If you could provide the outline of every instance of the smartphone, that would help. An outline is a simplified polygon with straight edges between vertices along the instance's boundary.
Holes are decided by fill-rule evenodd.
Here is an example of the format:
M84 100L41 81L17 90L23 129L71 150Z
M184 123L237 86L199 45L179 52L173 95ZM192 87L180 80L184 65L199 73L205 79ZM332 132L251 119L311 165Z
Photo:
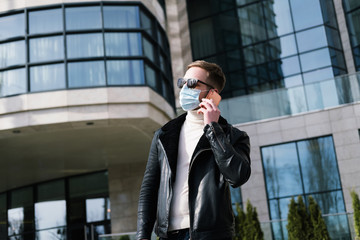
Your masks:
M221 96L213 89L211 89L206 97L208 99L213 99L214 104L217 106L218 106L221 100Z

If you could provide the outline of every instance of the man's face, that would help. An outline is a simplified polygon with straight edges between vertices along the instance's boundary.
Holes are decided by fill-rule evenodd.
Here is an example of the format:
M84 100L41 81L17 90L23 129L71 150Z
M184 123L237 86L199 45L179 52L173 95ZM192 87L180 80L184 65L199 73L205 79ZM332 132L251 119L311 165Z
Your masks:
M190 67L186 72L184 76L185 79L190 78L194 78L204 82L211 85L210 81L209 83L208 80L208 72L205 70L199 67ZM204 97L205 98L208 93L208 91L206 91L210 89L210 87L206 85L199 82L197 82L195 89L204 90L200 93L199 98L200 103Z

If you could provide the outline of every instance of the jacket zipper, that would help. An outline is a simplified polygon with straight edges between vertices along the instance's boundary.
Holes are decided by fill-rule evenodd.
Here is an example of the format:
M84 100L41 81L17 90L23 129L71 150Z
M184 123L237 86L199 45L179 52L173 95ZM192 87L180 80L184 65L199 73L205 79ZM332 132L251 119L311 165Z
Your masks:
M191 168L193 164L193 163L199 154L205 151L211 150L211 148L205 148L207 149L203 149L198 152L191 161L190 164L188 172L188 187L189 189L188 194L189 192L188 197L188 204L189 212L191 215L190 199L190 190L189 179ZM190 236L192 231L191 221L190 222Z
M219 140L215 131L214 127L212 125L211 128L214 134L216 139L224 153L226 152L222 144Z

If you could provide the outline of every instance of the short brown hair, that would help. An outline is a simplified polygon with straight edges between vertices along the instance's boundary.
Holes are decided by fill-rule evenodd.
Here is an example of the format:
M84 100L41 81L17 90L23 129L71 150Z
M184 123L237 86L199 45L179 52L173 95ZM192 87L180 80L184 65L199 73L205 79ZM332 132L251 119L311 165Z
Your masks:
M208 73L208 78L210 81L214 86L216 88L221 92L225 86L226 80L225 76L220 66L214 63L207 62L203 60L198 60L191 63L187 66L187 69L194 67L198 67L203 69L207 71Z

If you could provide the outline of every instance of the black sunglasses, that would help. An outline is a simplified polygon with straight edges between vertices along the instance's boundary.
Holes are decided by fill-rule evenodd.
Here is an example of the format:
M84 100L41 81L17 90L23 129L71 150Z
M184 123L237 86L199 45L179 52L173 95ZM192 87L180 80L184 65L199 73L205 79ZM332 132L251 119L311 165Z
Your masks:
M199 82L211 88L211 89L215 89L214 87L200 80L192 78L184 79L186 78L179 78L177 84L178 87L181 88L185 85L185 82L189 88L195 88L198 82Z

